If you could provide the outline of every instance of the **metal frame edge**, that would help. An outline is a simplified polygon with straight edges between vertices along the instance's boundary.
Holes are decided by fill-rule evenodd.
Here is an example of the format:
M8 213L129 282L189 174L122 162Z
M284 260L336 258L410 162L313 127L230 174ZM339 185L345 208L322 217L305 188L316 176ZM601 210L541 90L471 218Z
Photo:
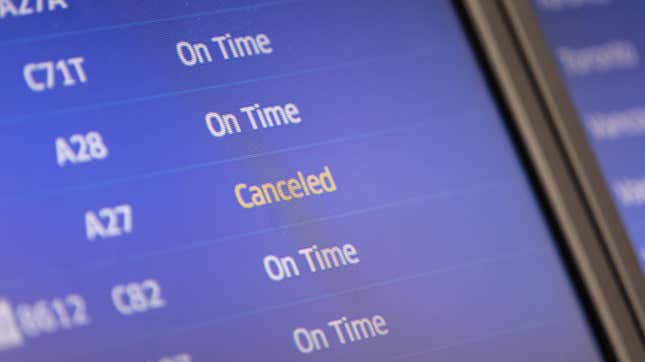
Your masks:
M545 40L542 35L531 4L529 0L504 0L503 2L518 36L518 38L552 119L553 126L556 130L567 152L568 157L596 223L601 233L614 267L621 278L622 285L638 320L642 332L645 333L645 280L637 258L606 183L587 138L573 102L568 94L564 81L561 77L556 63Z
M606 341L619 361L645 361L645 351L641 331L635 322L632 310L627 302L605 251L603 243L588 210L549 121L548 115L543 105L513 37L501 5L498 1L458 0L465 10L475 30L476 35L483 48L492 71L532 165L537 172L538 181L557 220L558 226L564 237L567 250L572 257L576 269L603 330Z

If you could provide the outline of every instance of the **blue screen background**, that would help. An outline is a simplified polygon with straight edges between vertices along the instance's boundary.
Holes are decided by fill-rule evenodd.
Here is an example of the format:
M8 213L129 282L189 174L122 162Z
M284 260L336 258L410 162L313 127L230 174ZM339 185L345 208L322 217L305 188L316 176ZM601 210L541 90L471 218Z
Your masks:
M602 358L537 201L452 6L448 1L143 1L69 2L68 10L0 20L0 153L4 169L0 182L0 298L14 308L75 294L84 297L90 324L25 338L22 345L0 351L0 361L162 361L162 357L188 353L193 361L323 360L476 361L598 361ZM333 173L337 192L249 209L240 208L232 191L237 183L259 184L303 173L320 173L326 165ZM339 245L350 242L357 248L361 263L275 282L268 278L262 262L266 255L294 255L302 247ZM221 33L270 35L273 54L187 67L177 59L177 41L199 42ZM204 123L206 112L231 113L248 104L272 105L297 103L302 123L214 138ZM24 82L22 69L29 62L84 56L88 83L34 94ZM126 316L118 312L109 293L115 285L153 279L161 285L165 307ZM56 163L56 138L99 131L110 153L104 160L61 167ZM87 241L85 212L122 204L132 205L133 232L118 237ZM386 319L389 334L352 343L339 344L325 323L342 317L361 318L377 314ZM331 347L303 355L292 339L295 328L325 329Z

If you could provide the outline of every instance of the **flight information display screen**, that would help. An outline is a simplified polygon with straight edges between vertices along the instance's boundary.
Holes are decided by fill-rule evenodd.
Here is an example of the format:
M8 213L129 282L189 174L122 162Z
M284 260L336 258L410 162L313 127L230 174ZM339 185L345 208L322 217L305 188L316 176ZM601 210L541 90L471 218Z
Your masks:
M645 37L642 33L643 17L645 2L634 0L536 0L540 21L566 81L588 137L635 249L641 262L641 266L645 269L645 225L642 221L645 216L645 165L640 159L645 147L645 103L642 96L645 85L645 71L642 66L642 53L645 48Z
M451 1L292 1L224 0L156 1L0 0L0 200L0 362L93 362L318 361L600 361L603 357L547 222Z

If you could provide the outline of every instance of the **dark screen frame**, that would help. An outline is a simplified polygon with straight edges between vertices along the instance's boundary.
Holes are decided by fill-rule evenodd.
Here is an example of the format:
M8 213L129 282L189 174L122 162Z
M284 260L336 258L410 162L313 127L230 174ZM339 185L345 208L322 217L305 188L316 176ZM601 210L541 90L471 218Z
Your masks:
M531 5L528 0L454 0L471 35L471 42L475 48L479 48L483 69L488 78L499 107L506 119L526 168L561 251L561 255L584 307L592 328L607 360L634 361L645 361L645 348L642 331L636 321L635 314L613 266L613 260L607 252L603 236L600 232L567 158L552 125L549 109L545 105L517 39L516 30L504 3ZM518 22L526 22L525 14L521 13L514 19Z
M503 9L507 15L517 35L517 39L544 104L549 114L550 122L565 151L569 163L597 229L601 237L615 273L619 276L621 286L641 330L641 338L645 339L645 278L625 227L613 199L609 188L585 132L582 122L551 50L543 34L537 18L536 10L530 0L502 0Z

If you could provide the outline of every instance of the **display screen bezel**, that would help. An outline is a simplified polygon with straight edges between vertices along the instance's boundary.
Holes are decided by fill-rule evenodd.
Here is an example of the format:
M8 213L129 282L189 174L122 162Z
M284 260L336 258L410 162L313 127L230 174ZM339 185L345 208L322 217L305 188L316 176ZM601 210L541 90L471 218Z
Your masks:
M597 232L603 241L604 251L610 258L613 272L619 276L620 286L625 297L629 302L632 314L638 322L642 339L645 332L645 279L630 239L612 198L611 193L583 128L581 119L577 111L556 61L541 29L534 6L530 0L507 1L503 0L503 9L513 26L517 41L535 82L535 88L539 93L553 129L564 151L565 156L579 189L585 200L587 211L592 217Z
M532 69L527 68L526 45L517 38L523 36L522 31L515 26L516 22L537 29L537 22L529 0L505 0L486 2L474 0L457 0L456 4L462 15L462 21L469 34L471 44L477 52L481 70L486 76L488 84L500 110L522 163L559 249L561 259L566 267L596 338L608 360L619 360L627 356L643 356L642 331L634 325L635 316L630 303L626 302L622 286L615 288L620 282L606 257L606 251L602 242L592 251L596 245L586 238L573 237L568 229L574 228L583 235L592 236L598 241L604 240L585 202L572 202L578 195L561 195L568 188L574 188L577 193L582 189L575 177L567 172L552 173L548 169L569 168L569 160L560 147L560 140L553 131L551 110L544 104L542 90L533 78ZM539 33L534 33L535 39L524 39L533 48L535 43L542 41ZM581 248L590 250L584 257L580 255ZM551 57L543 47L541 57ZM634 259L638 279L642 276ZM625 243L625 249L631 253L631 245ZM517 12L509 11L508 7L522 9ZM590 269L595 269L596 275L590 275ZM495 56L504 61L495 63ZM567 92L562 86L559 95ZM519 89L509 85L519 83ZM603 290L592 291L600 286ZM608 286L607 282L617 284Z

